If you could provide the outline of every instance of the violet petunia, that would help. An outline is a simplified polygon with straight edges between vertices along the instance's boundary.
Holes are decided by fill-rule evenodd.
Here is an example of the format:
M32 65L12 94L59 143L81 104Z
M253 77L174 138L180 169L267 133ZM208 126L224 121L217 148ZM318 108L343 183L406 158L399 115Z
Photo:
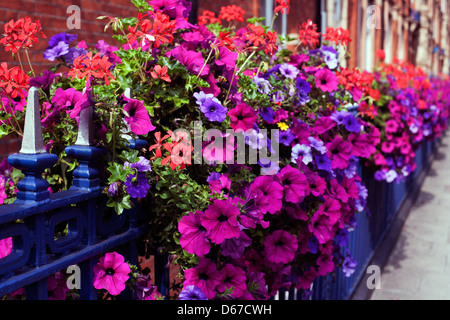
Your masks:
M124 119L129 125L132 132L138 135L144 135L151 131L155 129L150 120L149 114L143 102L135 99L130 99L125 97L124 100L126 103L123 108L126 115Z
M200 211L196 211L195 213L191 212L186 216L182 216L178 225L178 229L181 234L180 243L181 247L189 253L202 257L209 253L211 246L210 241L206 235L206 230L201 224L201 219L205 214Z
M290 234L284 230L277 230L270 234L264 241L264 253L266 258L269 262L276 263L281 263L286 264L292 261L298 248L298 242L295 236Z
M223 280L223 276L217 269L217 265L209 259L205 258L200 258L197 266L184 271L185 280L183 284L184 289L191 285L198 287L206 296L208 299L212 299L216 296L217 290L217 286L221 284Z
M283 186L284 190L284 201L294 203L299 203L306 195L309 188L309 184L304 174L297 169L292 167L288 165L281 170L277 175L278 178Z
M214 200L212 204L205 210L205 214L200 217L201 225L207 230L207 235L211 240L212 243L218 244L222 243L226 239L230 239L234 237L239 237L240 233L240 230L237 218L240 214L240 210L228 200Z

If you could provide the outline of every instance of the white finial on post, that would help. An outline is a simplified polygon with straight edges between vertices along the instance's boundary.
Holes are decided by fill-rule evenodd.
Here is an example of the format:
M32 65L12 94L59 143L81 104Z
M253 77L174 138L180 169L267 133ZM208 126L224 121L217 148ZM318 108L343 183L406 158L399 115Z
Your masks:
M87 146L91 146L93 142L94 131L93 130L93 106L88 106L90 107L85 108L80 111L79 118L78 132L77 139L74 145ZM86 94L86 87L83 91L83 95Z
M31 87L28 92L27 105L22 143L20 153L25 154L32 154L45 153L46 151L44 145L42 134L40 106L39 101L38 91L36 87Z

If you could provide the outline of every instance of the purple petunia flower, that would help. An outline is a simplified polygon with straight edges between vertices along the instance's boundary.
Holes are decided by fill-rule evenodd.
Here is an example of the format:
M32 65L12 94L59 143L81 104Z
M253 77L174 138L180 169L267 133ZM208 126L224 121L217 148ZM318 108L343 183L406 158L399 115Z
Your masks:
M269 81L261 77L255 76L253 79L254 82L257 86L258 87L258 91L262 93L267 95L271 93L272 87Z
M344 260L342 267L344 273L346 277L350 277L355 271L357 266L357 262L349 253Z
M295 79L299 73L299 71L296 67L292 65L287 63L284 63L280 65L279 72L284 76L287 78L291 79Z
M326 152L327 151L325 145L324 147L324 142L313 137L308 137L308 141L310 142L310 146L314 149L321 153L321 154L325 154Z
M151 168L150 161L145 158L141 156L140 156L138 161L134 163L132 163L130 164L127 160L124 164L124 170L128 167L136 169L139 172L147 172L151 171Z
M331 160L326 156L328 155L325 154L321 155L315 155L315 157L314 158L318 169L320 170L324 170L328 172L331 172Z
M208 177L206 181L209 183L215 180L219 180L222 175L218 172L212 172Z
M345 116L351 115L349 112L345 111L336 111L331 114L330 118L335 121L338 125L344 124L344 119L347 117Z
M221 243L220 248L221 246L221 251L224 256L226 256L230 257L234 259L238 259L242 257L244 253L246 247L250 246L252 242L251 238L247 236L244 232L241 231L239 238L233 237L235 238L227 239Z
M193 285L187 285L180 293L178 299L181 300L208 300L208 299L201 289Z
M66 62L70 65L72 65L73 61L78 57L83 55L87 53L88 51L83 48L71 47L73 48L69 48L68 53L64 55L64 58Z
M141 172L137 172L139 173L128 175L126 180L124 184L127 188L127 191L131 198L144 198L147 194L150 187L150 186L146 177L145 173Z
M118 195L119 194L118 183L119 182L113 182L113 184L112 182L108 188L108 193L110 197L114 197Z
M297 78L296 83L297 92L297 96L299 100L300 104L304 105L310 101L310 98L308 94L311 92L311 86L306 80L299 78Z
M361 130L361 125L355 117L354 115L350 114L349 114L343 118L343 124L348 131L350 132L359 133Z
M276 131L277 133L278 143L281 143L286 146L290 146L295 137L292 132L289 128L285 131Z
M43 90L48 89L53 82L54 80L57 76L52 72L48 70L45 70L41 76L30 79L30 86L34 86L35 87L45 89Z
M54 61L55 59L63 56L69 52L69 46L66 42L60 41L56 46L50 47L45 50L43 54L44 58L50 61Z
M269 123L270 123L274 120L275 114L275 113L271 107L260 108L260 115L262 119Z
M218 99L216 98L209 98L211 99L206 99L202 104L200 108L200 109L206 117L207 117L209 121L216 122L223 122L225 119L227 115L228 109L222 105Z
M64 43L68 44L78 38L78 35L76 34L69 34L64 32L62 33L56 34L50 38L48 42L48 46L51 47L57 46L60 42L64 42Z

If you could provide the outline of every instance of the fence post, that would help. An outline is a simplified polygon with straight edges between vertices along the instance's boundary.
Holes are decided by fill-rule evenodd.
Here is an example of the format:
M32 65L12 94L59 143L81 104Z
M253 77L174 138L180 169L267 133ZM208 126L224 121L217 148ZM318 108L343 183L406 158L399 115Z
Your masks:
M22 146L19 152L8 157L9 164L22 171L25 177L18 184L17 203L24 202L45 202L50 201L49 183L41 176L45 169L51 167L58 162L58 158L56 155L47 153L45 149L42 134L42 129L40 119L40 108L37 88L31 87L28 93L24 132L22 142ZM29 264L38 267L47 263L46 254L45 232L46 228L45 221L45 214L34 216L25 222L31 231L34 244L29 259ZM43 299L47 299L47 279L42 279L26 287L26 295L28 300Z

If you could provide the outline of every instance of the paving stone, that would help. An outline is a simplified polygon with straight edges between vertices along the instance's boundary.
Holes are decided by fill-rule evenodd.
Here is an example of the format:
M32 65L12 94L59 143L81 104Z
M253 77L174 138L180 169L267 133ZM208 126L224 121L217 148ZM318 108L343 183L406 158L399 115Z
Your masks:
M382 271L381 280L382 289L374 290L370 298L372 300L450 300L450 177L450 151L450 137L446 136L443 145L441 145L437 159L433 163L431 169L423 184L420 192L406 220L396 243Z

